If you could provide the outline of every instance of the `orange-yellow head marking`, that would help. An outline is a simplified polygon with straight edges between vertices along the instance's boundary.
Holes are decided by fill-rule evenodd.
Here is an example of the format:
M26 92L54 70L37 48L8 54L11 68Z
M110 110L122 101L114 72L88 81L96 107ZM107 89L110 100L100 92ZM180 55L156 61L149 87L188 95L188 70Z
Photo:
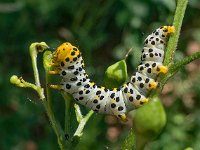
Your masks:
M53 55L53 59L55 63L58 62L69 62L76 61L78 56L79 58L80 56L80 50L79 52L78 48L74 47L74 46L67 42L62 44L58 47L57 48Z

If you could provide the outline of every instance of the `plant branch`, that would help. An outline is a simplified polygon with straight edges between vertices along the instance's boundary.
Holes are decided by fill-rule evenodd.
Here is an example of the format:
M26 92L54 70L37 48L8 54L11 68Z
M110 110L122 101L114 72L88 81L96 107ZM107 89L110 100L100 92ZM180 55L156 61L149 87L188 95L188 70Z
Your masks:
M181 60L173 65L172 65L170 69L170 73L173 74L177 72L179 70L184 66L195 60L200 58L200 51L198 52L197 52L193 54L192 55L187 57L182 60Z
M73 135L72 131L71 130L71 118L72 114L71 116L73 109L74 100L73 98L70 94L63 92L61 92L62 95L65 101L65 116L64 121L65 119L65 125L64 123L65 131L64 129L65 133L65 136L68 141L69 141L71 141L71 139ZM70 142L69 142L69 144L68 142L70 148L71 144Z
M176 31L175 32L171 37L170 35L169 41L168 41L165 54L164 65L169 67L169 71L170 70L170 66L172 66L174 57L174 54L176 50L178 41L180 35L180 31L181 29L182 23L184 16L187 4L188 4L188 0L177 0L177 4L175 13L174 17L173 26L174 26ZM162 90L164 85L169 78L173 76L170 72L165 75L160 75L160 91Z
M80 108L78 104L74 104L75 111L76 115L77 122L80 123L80 122L83 118L83 116L81 112Z
M71 148L75 148L78 143L79 143L80 139L81 135L82 137L83 131L83 130L87 122L92 115L93 115L94 111L92 110L90 110L87 114L86 116L81 119L80 120L78 127L75 132L72 139L72 143L73 147ZM79 107L78 105L75 105L75 109L79 109L77 110L76 111L78 112L80 108Z
M82 136L82 133L85 125L91 116L93 115L94 111L92 110L90 110L86 116L81 119L77 129L74 134L74 136L78 136L78 137Z
M42 91L40 87L38 87L34 84L30 83L26 81L21 77L17 77L16 75L12 75L10 79L10 82L15 85L19 87L27 88L31 88L37 92L40 98L42 97Z
M42 52L48 49L50 47L44 42L39 43L35 42L37 43L32 43L29 48L29 50L32 62L32 66L35 80L35 83L38 88L40 88L40 94L39 92L40 98L41 99L43 99L41 100L45 99L43 88L41 88L39 77L39 75L37 65L37 56L38 52Z
M168 79L169 80L173 75L174 75L183 67L193 61L200 58L200 52L197 52L195 53L190 56L189 56L186 58L174 64L169 67L169 72L162 78L161 82L160 86L161 85L162 88Z
M38 52L42 52L47 49L49 48L47 44L44 42L39 43L35 42L37 43L32 43L29 48L29 50L32 62L32 66L34 75L35 81L36 86L40 87L41 86L40 83L38 70L37 65L37 56Z
M80 109L79 105L74 103L74 99L73 98L70 94L63 92L62 91L62 95L65 100L65 132L68 139L68 143L67 147L70 147L68 148L73 149L78 143L83 133L83 130L87 122L94 112L92 110L88 112L88 113L84 118L83 116ZM71 114L73 109L72 105L74 105L76 117L78 124L78 126L74 134L72 136L71 125Z
M173 62L174 54L176 50L178 41L180 34L181 27L185 12L188 1L189 0L177 0L177 5L174 18L173 25L175 27L176 31L169 39L166 49L164 64L164 65L169 66L170 63Z

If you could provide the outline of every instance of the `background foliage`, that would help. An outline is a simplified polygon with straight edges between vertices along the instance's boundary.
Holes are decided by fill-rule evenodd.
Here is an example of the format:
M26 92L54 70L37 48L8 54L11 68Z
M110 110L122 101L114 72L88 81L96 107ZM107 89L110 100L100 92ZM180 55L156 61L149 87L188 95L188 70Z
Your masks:
M9 82L9 77L13 74L19 75L23 74L23 78L29 81L33 81L30 57L28 52L28 48L31 43L37 41L46 41L50 46L55 47L64 41L70 41L79 47L83 53L85 60L87 70L91 77L99 84L103 84L103 78L106 67L123 58L127 50L133 47L132 55L128 59L128 69L130 74L133 73L140 60L140 52L143 45L143 40L147 34L159 26L172 23L175 6L175 0L120 0L116 1L112 0L96 0L92 1L88 0L67 0L53 1L41 0L21 0L17 1L11 0L5 0L0 2L0 61L0 144L2 150L13 149L58 149L56 138L50 126L43 108L40 103L36 94L26 89L22 90L12 86ZM183 149L189 147L196 149L200 149L199 143L200 135L200 121L199 117L200 80L199 69L200 61L198 60L188 65L171 80L165 86L161 99L165 107L168 121L166 127L157 139L145 148L147 149ZM124 125L111 116L107 116L95 114L89 121L84 132L81 142L76 149L108 149L106 148L118 149L131 126L131 121ZM198 19L200 15L200 2L197 0L190 0L184 20L180 39L175 59L179 60L195 52L200 50L200 20ZM61 123L64 115L63 100L58 91L54 91L54 108L56 112L56 117L60 119ZM42 64L40 70L42 74Z

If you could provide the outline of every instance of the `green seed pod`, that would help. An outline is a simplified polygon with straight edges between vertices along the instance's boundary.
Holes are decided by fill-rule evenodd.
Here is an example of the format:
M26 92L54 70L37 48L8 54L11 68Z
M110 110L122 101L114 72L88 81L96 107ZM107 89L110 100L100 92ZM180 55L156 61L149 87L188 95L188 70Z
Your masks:
M154 139L158 136L165 125L166 123L166 114L162 104L159 98L157 97L153 97L150 102L144 105L144 106L140 108L135 111L134 118L134 130L136 134L136 146L138 150L143 149L146 143Z
M20 81L20 80L16 75L12 75L10 79L10 83L15 85L19 87L26 87L26 85Z
M19 78L15 75L12 75L10 79L10 82L13 84L19 84L20 82Z
M112 65L108 67L105 73L105 85L109 88L117 87L120 86L126 81L127 77L127 67L125 59L124 59L120 61L119 61Z

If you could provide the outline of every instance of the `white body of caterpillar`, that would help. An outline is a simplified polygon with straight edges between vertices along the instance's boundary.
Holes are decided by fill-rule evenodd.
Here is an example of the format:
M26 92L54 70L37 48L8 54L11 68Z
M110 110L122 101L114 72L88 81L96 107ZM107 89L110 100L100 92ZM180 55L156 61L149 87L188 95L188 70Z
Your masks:
M130 111L141 106L149 100L146 97L150 89L155 89L157 86L156 78L159 73L165 73L168 71L168 67L163 66L164 50L167 39L167 36L175 31L174 26L163 26L158 28L145 39L144 46L141 57L141 63L137 68L137 72L132 75L131 80L122 86L118 88L108 89L102 86L98 86L93 82L89 78L84 69L84 63L82 58L81 53L76 47L67 42L59 46L53 54L53 63L55 67L55 71L50 71L51 74L59 73L63 79L61 85L51 85L52 88L58 88L63 90L68 93L72 94L75 100L79 103L95 111L96 112L115 115L122 120L126 122L126 114Z

